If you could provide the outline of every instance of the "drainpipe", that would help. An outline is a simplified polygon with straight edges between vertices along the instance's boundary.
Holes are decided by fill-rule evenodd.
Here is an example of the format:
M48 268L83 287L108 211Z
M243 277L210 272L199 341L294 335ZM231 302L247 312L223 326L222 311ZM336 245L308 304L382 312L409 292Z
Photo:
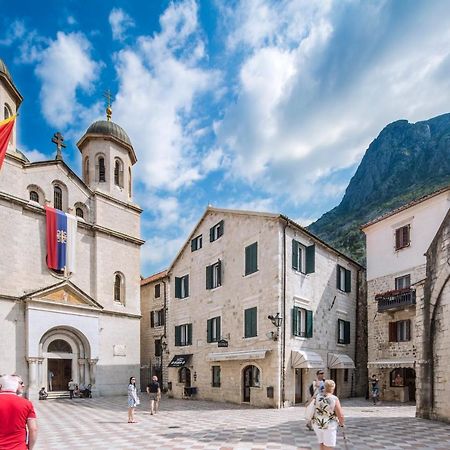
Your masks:
M283 274L282 306L283 328L281 343L281 383L281 407L285 407L285 381L286 377L285 370L285 364L286 342L286 281L287 277L286 270L286 229L289 223L285 218L286 222L283 228L283 262L282 266Z
M361 335L359 330L361 326L359 322L359 312L360 290L360 281L361 271L359 268L357 272L356 283L356 300L355 323L355 329L358 332L355 332L355 351L354 355L355 359L355 365L357 364L358 358L358 337ZM352 373L351 384L351 388L350 397L354 397L354 376ZM360 379L361 377L359 371L360 368L358 364L356 371L357 371L357 378Z
M164 305L164 334L163 332L164 341L167 345L166 329L167 325L167 300L166 287L166 283L163 279L162 281L163 285ZM160 349L162 350L161 355L161 386L164 387L163 381L164 377L164 354L166 353L166 349Z

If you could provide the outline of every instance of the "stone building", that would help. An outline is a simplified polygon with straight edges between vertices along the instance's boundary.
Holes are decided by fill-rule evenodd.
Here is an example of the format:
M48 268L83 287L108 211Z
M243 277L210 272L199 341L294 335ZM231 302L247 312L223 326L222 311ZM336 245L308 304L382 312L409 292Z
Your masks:
M168 306L169 292L169 287L167 271L163 271L141 280L141 313L142 317L140 322L141 330L141 389L145 388L153 375L156 375L162 386L167 387L168 365L166 349L167 349L166 326L166 319Z
M336 380L338 396L346 397L362 393L366 385L364 353L356 354L357 312L363 268L292 221L281 215L220 209L209 207L168 269L170 289L169 314L167 324L167 339L170 356L168 380L169 393L174 396L195 395L199 398L272 407L305 402L309 396L308 391L318 369L326 369L326 376ZM360 372L355 371L355 357L360 361Z
M15 134L11 140L0 175L0 216L2 225L0 267L0 373L18 373L25 377L30 397L35 398L40 387L44 386L51 391L66 391L70 378L79 383L92 384L94 392L101 394L124 393L130 374L139 374L140 266L140 215L142 211L132 200L132 166L137 162L134 149L125 131L110 120L111 112L108 108L108 120L101 120L92 124L78 142L83 167L81 179L63 160L61 135L55 136L58 147L55 159L31 163L16 147ZM49 269L46 262L46 205L76 217L75 251L76 265L72 273ZM16 112L22 99L4 63L0 59L0 113L7 116ZM61 245L66 242L61 231Z
M449 210L426 253L427 262L426 269L426 279L416 285L417 298L421 300L416 313L417 328L417 363L418 367L417 400L417 417L440 420L450 422L450 330L449 326L450 318L450 210Z
M416 288L427 276L425 254L449 209L450 201L450 186L403 206L361 227L366 234L367 260L368 358L369 377L375 373L381 381L381 396L386 400L412 401L416 399L417 386L418 354L423 325L416 319L423 305L423 297L419 296Z

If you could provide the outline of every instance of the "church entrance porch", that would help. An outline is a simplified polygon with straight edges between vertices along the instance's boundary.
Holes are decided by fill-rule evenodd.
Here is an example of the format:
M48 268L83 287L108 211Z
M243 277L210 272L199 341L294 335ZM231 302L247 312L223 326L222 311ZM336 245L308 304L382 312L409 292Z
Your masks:
M48 359L48 372L49 376L48 385L48 391L66 391L68 388L68 384L72 376L72 359Z

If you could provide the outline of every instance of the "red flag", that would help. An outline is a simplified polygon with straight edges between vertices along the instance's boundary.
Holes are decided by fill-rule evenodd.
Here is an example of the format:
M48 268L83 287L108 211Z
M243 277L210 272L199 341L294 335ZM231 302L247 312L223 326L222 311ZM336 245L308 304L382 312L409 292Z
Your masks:
M1 169L6 153L8 145L14 125L16 117L16 114L3 121L0 124L0 169Z

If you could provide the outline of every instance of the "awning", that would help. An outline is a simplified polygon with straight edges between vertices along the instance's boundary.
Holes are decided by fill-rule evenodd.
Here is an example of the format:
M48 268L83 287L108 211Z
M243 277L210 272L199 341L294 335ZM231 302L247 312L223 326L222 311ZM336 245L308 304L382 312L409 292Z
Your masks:
M306 368L310 369L313 368L320 369L324 369L325 365L323 360L321 356L317 353L307 350L291 350L291 364L292 368Z
M415 360L410 358L391 358L393 359L388 359L372 361L368 361L368 367L375 368L415 368Z
M355 367L353 360L347 355L346 354L338 353L328 353L328 368L333 369L354 369Z
M216 361L237 360L246 360L265 359L266 353L270 350L266 349L261 349L259 350L247 350L231 352L209 353L207 357L207 361Z
M175 367L177 368L185 366L190 360L192 356L192 354L184 354L182 355L175 355L170 362L168 366L169 367Z

